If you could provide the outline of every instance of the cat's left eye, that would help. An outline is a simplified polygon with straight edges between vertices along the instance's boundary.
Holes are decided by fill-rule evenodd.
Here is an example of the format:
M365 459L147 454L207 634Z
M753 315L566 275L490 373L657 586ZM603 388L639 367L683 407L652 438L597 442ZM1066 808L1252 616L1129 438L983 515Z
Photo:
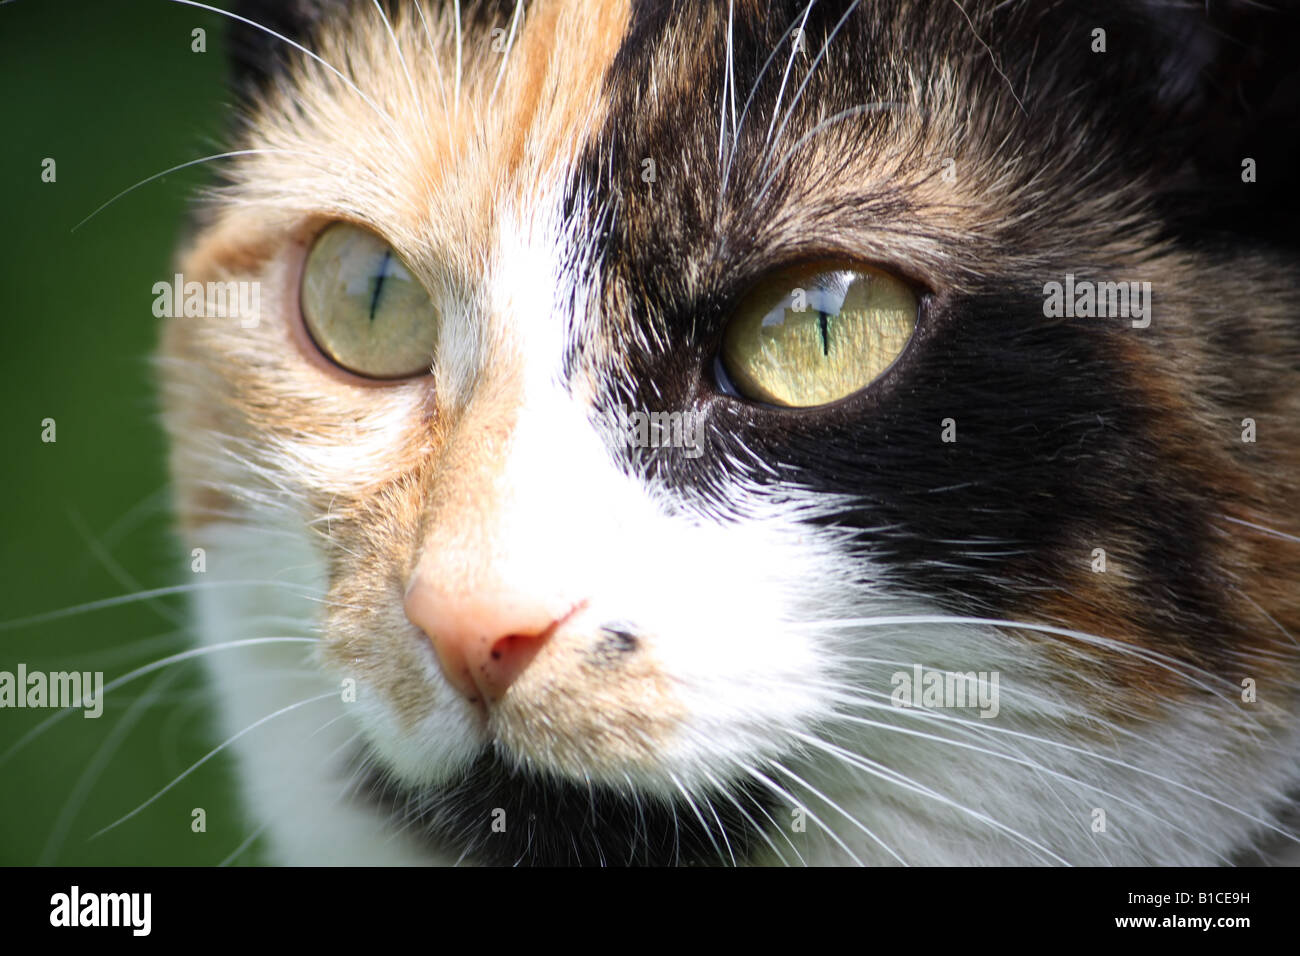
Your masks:
M424 287L416 281L391 247L374 233L347 223L336 223L320 233L307 255L299 299L304 323L318 349L340 367L367 378L398 379L426 372L431 365L438 340L439 316Z
M745 298L724 332L720 358L725 372L742 396L764 403L789 407L811 407L830 403L863 389L882 374L901 354L916 326L919 301L909 284L877 269L831 264L801 266L771 275Z

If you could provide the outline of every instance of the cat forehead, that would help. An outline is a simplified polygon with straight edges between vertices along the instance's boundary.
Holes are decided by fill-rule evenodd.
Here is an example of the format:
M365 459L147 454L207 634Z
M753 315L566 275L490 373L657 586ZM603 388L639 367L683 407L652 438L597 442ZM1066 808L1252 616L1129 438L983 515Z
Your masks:
M1088 194L1066 191L1077 163L1096 164L1075 147L1091 134L1101 150L1118 117L1093 108L1074 77L1090 65L1075 49L1087 41L1086 16L1024 4L799 3L540 0L534 3L375 3L303 0L270 14L257 5L244 14L282 37L243 24L233 43L238 62L261 58L244 145L258 152L238 157L230 173L240 202L362 222L384 235L430 283L473 286L496 250L504 222L543 222L553 233L582 239L564 249L575 261L604 264L614 293L663 314L692 308L784 259L839 252L895 266L923 281L959 285L978 272L1000 271L1008 248L991 224L1016 222L1019 244L1040 255L1049 243L1121 243L1142 183L1116 155ZM1063 141L1061 109L1026 109L1031 92L1049 101L1069 88L1071 134Z
M299 42L274 30L282 18L271 17L253 30L271 63L290 61L270 74L260 73L247 138L334 176L334 190L312 193L315 208L367 218L399 235L414 219L458 217L460 229L473 232L483 219L511 204L554 198L547 185L559 176L565 183L566 213L656 192L673 214L699 214L707 192L724 192L733 157L762 151L765 173L779 146L808 131L786 127L802 115L824 120L829 93L852 96L882 92L865 70L846 75L840 62L865 42L851 27L868 13L855 4L832 21L812 14L816 3L792 14L748 3L667 5L621 0L596 4L553 0L528 4L397 4L388 15L379 4L316 2ZM854 122L833 131L823 142L843 146L839 133L865 127L859 114L915 111L913 91L891 90L897 101L857 102ZM768 151L740 150L742 138L765 129ZM818 150L801 149L802 179ZM308 175L295 181L327 187L329 177ZM255 171L259 160L250 156L237 164ZM236 37L236 60L250 43Z
M766 270L801 258L840 257L872 262L930 287L960 290L977 276L1009 276L1018 263L1073 244L1094 254L1140 250L1144 228L1130 210L1142 180L1114 162L1114 184L1082 194L1052 182L1069 179L1076 156L1049 153L1058 136L1042 109L1030 119L1003 51L1078 41L1078 21L1048 21L1024 4L989 19L1005 5L918 5L879 0L842 3L586 2L388 4L303 1L264 22L284 39L253 29L285 65L262 76L239 155L230 170L234 198L226 213L265 230L268 206L319 225L338 218L366 225L389 241L445 309L471 317L455 349L462 380L500 355L545 355L548 376L558 355L567 376L583 364L596 380L632 379L620 365L671 354L723 315ZM999 27L994 46L981 46L978 27Z

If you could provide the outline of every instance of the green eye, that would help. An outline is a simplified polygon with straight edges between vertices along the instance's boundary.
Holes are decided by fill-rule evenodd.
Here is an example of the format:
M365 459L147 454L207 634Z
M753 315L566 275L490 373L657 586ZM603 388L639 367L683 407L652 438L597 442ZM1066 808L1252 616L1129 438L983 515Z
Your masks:
M346 223L337 223L324 230L317 238L306 259L300 294L301 309L306 326L317 347L337 365L368 378L386 379L407 377L428 371L434 357L439 331L439 317L424 287L414 279L389 245L371 232Z
M916 327L918 300L908 285L880 271L858 268L828 268L824 265L786 270L766 280L746 298L724 332L721 354L722 364L739 392L747 398L781 406L808 407L827 404L862 389L884 372L902 352Z

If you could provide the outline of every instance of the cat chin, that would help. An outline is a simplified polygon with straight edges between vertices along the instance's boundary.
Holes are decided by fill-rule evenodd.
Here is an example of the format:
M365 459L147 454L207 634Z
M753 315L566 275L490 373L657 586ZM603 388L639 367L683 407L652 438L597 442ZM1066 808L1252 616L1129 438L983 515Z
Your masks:
M766 832L776 805L772 792L751 784L728 784L720 789L669 798L652 795L640 788L577 781L522 766L488 750L447 784L412 788L403 786L382 770L371 769L362 790L384 817L415 840L426 844L437 858L483 865L682 865L751 862L762 854L771 839Z

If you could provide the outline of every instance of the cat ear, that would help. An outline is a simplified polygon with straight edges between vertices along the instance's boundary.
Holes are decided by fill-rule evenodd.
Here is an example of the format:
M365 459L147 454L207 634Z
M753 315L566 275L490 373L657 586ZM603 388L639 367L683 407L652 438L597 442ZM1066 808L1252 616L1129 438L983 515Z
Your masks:
M311 49L311 37L321 22L342 12L347 5L347 0L239 0L230 11L244 20L232 19L228 39L232 86L243 95L254 93L283 69L293 48L274 33Z

